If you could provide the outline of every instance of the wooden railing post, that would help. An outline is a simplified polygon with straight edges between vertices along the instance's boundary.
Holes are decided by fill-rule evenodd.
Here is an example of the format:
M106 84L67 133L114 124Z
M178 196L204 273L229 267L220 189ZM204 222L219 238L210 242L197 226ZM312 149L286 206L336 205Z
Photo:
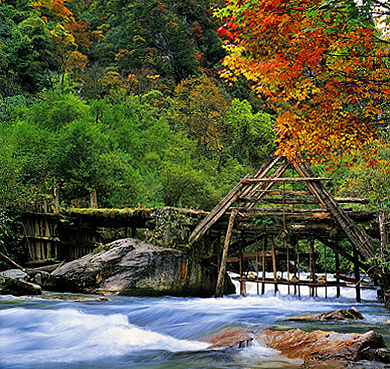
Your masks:
M98 209L98 205L97 194L96 189L92 189L90 193L90 196L91 208L96 209Z
M53 206L53 210L54 214L59 214L60 212L60 207L59 202L60 204L60 198L59 189L58 187L54 187L53 194L53 202L54 202Z

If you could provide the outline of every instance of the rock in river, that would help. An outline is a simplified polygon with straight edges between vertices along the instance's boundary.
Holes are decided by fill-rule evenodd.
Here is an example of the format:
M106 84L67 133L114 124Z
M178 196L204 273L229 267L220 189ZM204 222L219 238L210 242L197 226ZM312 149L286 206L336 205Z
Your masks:
M29 295L38 295L42 293L42 290L40 286L35 284L16 279L9 278L4 276L0 275L0 294L8 294L16 296Z
M306 314L296 316L292 316L285 319L285 320L302 321L337 321L348 320L346 321L353 320L363 320L364 318L362 314L354 307L348 309L341 309L329 312L322 313Z
M354 362L362 360L379 360L384 361L382 357L377 353L382 353L387 351L385 342L382 336L373 331L370 331L364 334L355 334L353 333L345 334L321 331L305 332L299 329L292 329L285 331L279 331L267 329L260 332L256 337L259 343L266 346L280 351L285 356L291 358L300 358L304 360L307 367L337 367L344 368L346 362ZM338 363L339 366L332 366L330 362Z
M214 293L216 281L216 274L214 269L210 269L189 257L187 253L178 249L162 248L133 239L122 239L113 242L103 247L101 252L87 255L82 258L63 265L52 272L51 277L45 284L45 288L56 291L77 292L103 294L114 294L138 296L156 296L163 295L186 296L210 296ZM224 293L235 293L234 286L229 279Z

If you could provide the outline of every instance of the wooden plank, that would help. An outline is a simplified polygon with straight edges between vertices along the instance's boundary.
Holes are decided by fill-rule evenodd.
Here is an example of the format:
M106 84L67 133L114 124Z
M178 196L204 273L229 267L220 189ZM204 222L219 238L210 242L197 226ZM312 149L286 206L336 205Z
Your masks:
M295 177L285 178L281 177L283 178L245 178L241 179L241 183L246 184L251 184L263 182L289 182L310 181L317 181L332 180L332 178L326 177Z
M237 199L241 195L247 193L249 189L244 190L245 185L239 182L233 189L226 197L219 202L216 206L197 226L192 233L189 238L189 242L192 243L198 239L220 218L226 211ZM255 175L255 177L263 176L267 174L280 159L280 156L274 157L270 156L261 167Z
M223 253L217 281L215 293L215 297L219 297L223 296L224 291L224 287L226 268L227 259L228 255L228 251L230 243L231 236L234 225L235 217L237 213L237 210L233 210L231 213L230 217L224 245Z

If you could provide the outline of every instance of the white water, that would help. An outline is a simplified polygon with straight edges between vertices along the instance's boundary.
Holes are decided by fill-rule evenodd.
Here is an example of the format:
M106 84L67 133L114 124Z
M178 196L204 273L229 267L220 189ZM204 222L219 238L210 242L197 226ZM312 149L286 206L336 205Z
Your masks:
M190 368L215 369L224 368L299 368L302 362L284 359L275 351L260 346L255 342L251 347L243 349L208 350L207 336L225 326L238 326L256 331L266 328L296 327L298 323L284 321L285 317L302 313L323 312L346 307L356 306L365 315L366 320L350 323L299 323L300 328L308 330L319 329L361 333L373 329L384 335L388 345L390 344L390 332L383 323L390 315L375 299L377 292L363 289L363 303L357 305L354 300L354 290L342 290L342 299L332 298L326 300L322 297L310 298L302 294L302 298L283 295L285 287L274 297L272 284L264 296L256 296L256 283L248 283L246 297L232 296L221 298L176 298L170 297L152 298L113 297L107 302L77 302L70 300L71 295L63 294L57 298L51 293L42 298L17 298L10 296L0 297L0 319L1 327L0 350L0 368L5 369L52 369L165 368L179 369ZM371 363L358 363L355 368L378 368L387 367Z

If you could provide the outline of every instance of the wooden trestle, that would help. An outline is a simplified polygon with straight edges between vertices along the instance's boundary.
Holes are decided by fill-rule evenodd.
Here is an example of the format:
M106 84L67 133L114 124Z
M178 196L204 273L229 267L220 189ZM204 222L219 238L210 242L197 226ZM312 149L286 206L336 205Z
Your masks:
M375 273L376 266L367 264L366 260L372 260L376 250L375 244L364 228L354 222L364 218L364 212L355 212L351 208L341 207L340 203L367 203L367 199L351 198L334 199L322 182L332 180L327 177L317 177L306 162L291 162L282 156L270 156L253 176L246 175L232 190L196 227L190 237L189 242L195 242L207 232L229 210L230 218L223 248L223 255L219 265L219 273L215 296L222 296L227 264L238 263L240 274L239 279L241 294L244 294L244 282L257 282L257 291L265 292L265 284L274 284L275 293L280 285L287 285L289 294L293 288L295 294L300 295L302 286L309 286L311 296L316 296L318 288L325 288L325 298L329 286L336 286L337 296L340 296L340 286L347 287L352 286L340 276L340 256L346 258L355 265L354 271L353 286L356 290L356 300L360 301L360 291L361 285L359 268ZM316 278L318 267L315 262L314 243L320 241L323 245L324 269L325 277ZM335 252L336 281L326 280L327 267L326 263L328 247ZM287 279L277 279L277 266L281 256L285 257ZM301 263L308 263L310 280L300 280ZM309 240L309 253L303 254L298 252L299 241L303 239ZM246 273L245 266L250 261L255 261L256 275ZM272 264L273 278L269 279L265 277L267 261ZM342 239L348 240L352 250L347 251L338 245ZM247 246L253 246L257 251L249 253L244 251ZM228 257L230 248L239 255Z

